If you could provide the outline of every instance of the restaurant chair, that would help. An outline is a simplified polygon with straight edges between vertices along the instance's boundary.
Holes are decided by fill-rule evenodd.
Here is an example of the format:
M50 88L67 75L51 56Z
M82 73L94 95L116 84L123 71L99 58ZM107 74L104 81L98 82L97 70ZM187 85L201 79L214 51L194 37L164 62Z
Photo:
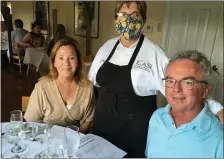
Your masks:
M94 56L92 55L86 55L88 56L84 56L84 62L92 62L94 58Z
M19 47L19 44L18 43L14 45L16 46L13 47L13 51L12 51L13 53L12 57L13 61L12 60L13 64L14 64L19 66L19 70L21 74L21 69L23 64L23 60L25 55L25 48L23 47Z
M87 55L89 56L84 56L83 61L84 59L84 63L86 70L86 75L88 75L89 70L91 66L92 62L94 58L94 56L92 55Z
M25 112L27 108L29 100L29 96L22 96L22 112Z

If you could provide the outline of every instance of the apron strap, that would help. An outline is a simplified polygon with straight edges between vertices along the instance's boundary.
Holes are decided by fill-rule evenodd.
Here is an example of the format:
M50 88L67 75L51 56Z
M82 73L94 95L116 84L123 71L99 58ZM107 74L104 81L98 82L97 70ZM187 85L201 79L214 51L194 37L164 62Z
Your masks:
M106 60L107 63L113 55L119 43L120 43L119 40L118 40L112 50L110 54Z
M128 66L131 68L136 58L141 47L144 40L144 36L145 35L141 34L139 41L137 45L131 58L129 62Z

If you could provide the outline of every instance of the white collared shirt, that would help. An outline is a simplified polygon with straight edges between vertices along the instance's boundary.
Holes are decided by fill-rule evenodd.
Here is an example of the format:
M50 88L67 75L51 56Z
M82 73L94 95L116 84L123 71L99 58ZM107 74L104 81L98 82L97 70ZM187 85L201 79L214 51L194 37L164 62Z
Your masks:
M165 96L165 88L162 84L162 78L164 78L165 70L169 60L165 52L156 44L150 40L145 36L143 43L135 60L132 67L131 72L131 77L134 90L137 95L141 96L145 96L156 95L159 90ZM101 47L96 55L89 71L88 77L90 81L92 81L95 86L99 86L96 80L96 76L99 69L104 63L111 52L117 41L120 37L116 37L109 40ZM128 65L128 64L137 45L139 38L132 46L128 48L124 47L121 43L119 43L114 53L109 62L121 66ZM219 110L223 108L220 104L213 100L209 99L208 102L211 101L212 105L209 105L212 112L216 114Z

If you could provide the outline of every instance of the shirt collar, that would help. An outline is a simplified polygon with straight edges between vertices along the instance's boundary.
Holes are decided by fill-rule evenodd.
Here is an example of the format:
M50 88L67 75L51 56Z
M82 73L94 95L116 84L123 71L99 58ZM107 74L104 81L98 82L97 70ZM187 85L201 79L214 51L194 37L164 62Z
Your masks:
M170 114L171 107L168 103L165 108L163 110L162 114Z
M214 116L214 114L209 110L208 105L205 101L204 106L204 107L200 112L191 122L187 123L185 124L187 124L189 129L194 129L192 128L197 127L204 130L208 131L210 128L210 127L212 120L212 116ZM170 114L171 106L169 104L163 109L162 115L167 114L172 115Z
M119 42L120 42L118 46L122 48L130 49L131 50L135 49L137 45L140 38L140 37L136 40L134 44L133 44L128 48L123 46L120 39L122 37L119 37Z
M24 28L17 28L14 30L22 30Z
M212 119L214 115L210 110L209 111L208 105L205 101L204 106L204 107L201 111L190 123L192 123L193 126L198 127L200 128L208 131L209 130L211 125Z

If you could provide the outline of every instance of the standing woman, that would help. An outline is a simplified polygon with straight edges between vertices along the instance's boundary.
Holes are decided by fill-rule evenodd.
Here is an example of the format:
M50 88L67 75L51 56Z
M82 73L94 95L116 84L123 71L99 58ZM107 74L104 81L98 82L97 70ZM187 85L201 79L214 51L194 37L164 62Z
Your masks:
M125 2L118 2L115 12L115 22L117 31L121 34L121 36L108 40L99 50L92 64L89 74L89 78L98 89L98 96L92 131L93 133L103 137L128 153L126 157L135 157L140 158L145 157L144 153L146 145L148 122L153 112L157 109L156 100L157 91L160 90L164 95L164 88L162 84L162 79L164 76L164 71L168 62L168 58L162 49L151 41L141 33L142 28L146 20L146 15L147 7L145 1L129 1ZM220 106L212 113L214 113L223 108Z

